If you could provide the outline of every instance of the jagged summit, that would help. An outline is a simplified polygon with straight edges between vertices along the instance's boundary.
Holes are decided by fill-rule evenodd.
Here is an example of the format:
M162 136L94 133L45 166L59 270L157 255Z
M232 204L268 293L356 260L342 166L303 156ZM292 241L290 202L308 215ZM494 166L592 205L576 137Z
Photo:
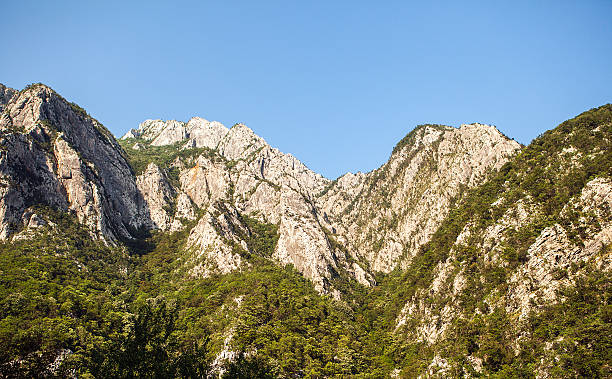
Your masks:
M490 173L498 169L520 149L520 144L507 138L493 126L478 124L463 125L459 128L443 125L426 124L418 126L396 145L388 162L374 171L359 175L346 175L333 182L330 187L321 193L318 200L332 220L336 220L335 229L346 236L347 244L354 250L360 252L374 271L390 272L399 264L405 264L431 236L451 209L454 203L467 189L475 187L485 181Z
M12 96L0 121L0 128L8 132L6 141L21 140L21 149L10 148L3 167L6 179L18 175L23 165L36 174L19 180L20 185L9 187L5 201L15 195L14 205L4 207L3 236L8 236L22 223L25 210L38 201L62 210L70 210L100 235L112 239L132 238L142 229L181 230L189 219L198 224L189 231L188 245L192 247L198 262L189 271L194 275L208 275L213 272L228 272L241 267L241 259L235 252L234 243L246 244L238 230L244 227L239 215L252 215L261 221L278 225L279 239L272 258L284 264L292 264L323 292L334 291L330 283L338 275L353 277L365 285L373 283L371 272L390 270L411 257L415 249L425 242L448 213L453 201L467 189L482 183L490 172L500 167L520 147L491 126L472 124L456 128L440 125L425 125L417 127L398 143L389 161L380 168L368 173L346 174L333 182L312 171L292 155L280 152L242 123L230 127L195 116L186 122L171 120L146 120L122 137L122 145L132 161L128 165L124 152L106 129L77 105L67 101L47 86L35 84ZM218 229L223 223L229 225L226 231ZM347 248L339 251L338 243Z
M456 130L476 135L481 134L484 139L496 139L500 137L507 140L512 140L506 136L493 125L478 123L471 123L467 124L461 124L458 128L453 126L437 124L423 124L416 127L397 143L393 150L391 155L396 154L408 145L418 144L422 142L426 143L433 138L436 139L442 133L448 131ZM420 135L420 139L416 137Z
M139 149L146 145L155 146L163 146L181 144L181 148L199 148L204 147L214 150L221 156L230 161L242 161L262 178L276 180L281 176L292 178L291 187L309 192L320 190L329 182L326 178L310 170L300 161L291 154L283 153L277 149L272 147L261 137L243 123L236 123L230 129L218 122L198 117L193 117L187 122L172 120L165 121L159 120L144 120L137 129L132 129L120 139L124 141L130 141L134 139L134 145Z
M369 266L371 272L380 271L387 272L408 261L420 246L425 243L448 213L455 201L464 191L481 183L512 156L521 146L507 138L493 126L478 123L464 124L459 127L431 124L419 125L397 144L388 162L378 169L367 173L346 174L332 182L313 172L292 155L282 153L269 145L246 125L239 123L228 129L220 123L210 122L202 118L192 118L189 122L146 120L123 137L124 142L140 149L145 145L160 146L179 144L180 148L207 147L231 163L229 169L199 160L197 168L192 168L189 175L181 175L183 190L198 206L223 197L223 189L232 185L234 197L231 201L238 211L248 213L254 212L275 223L281 222L279 246L277 256L280 261L293 264L316 283L319 289L327 289L333 269L358 270L361 266L349 267L335 258L325 233L331 232L347 247L350 258ZM300 208L298 219L310 212L316 217L311 220L295 220L295 212ZM311 223L317 226L303 235L295 231L306 229L298 226ZM204 247L212 243L195 236L191 239ZM228 258L226 254L217 258L218 267L227 267L220 260ZM304 256L302 249L314 247L313 251ZM281 207L288 207L292 214L285 214ZM366 285L370 281L364 273L362 282ZM154 219L168 219L154 213ZM208 192L207 196L201 195L202 187ZM373 231L372 223L379 225ZM164 207L151 207L160 210Z
M198 117L193 117L188 122L184 122L173 120L161 121L163 120L146 120L140 124L138 128L129 131L120 139L124 140L132 138L137 139L141 139L148 142L153 146L163 146L185 141L187 147L205 147L215 149L220 141L230 130L220 123L215 121L211 122L205 119Z

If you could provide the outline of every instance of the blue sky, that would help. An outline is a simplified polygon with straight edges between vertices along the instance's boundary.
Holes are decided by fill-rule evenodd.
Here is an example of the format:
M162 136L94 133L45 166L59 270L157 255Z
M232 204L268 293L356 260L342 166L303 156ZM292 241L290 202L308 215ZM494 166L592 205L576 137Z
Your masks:
M386 161L394 145L419 123L438 123L456 126L462 123L479 122L494 124L505 134L525 144L544 131L581 112L612 101L612 1L465 2L351 1L146 2L26 1L0 3L3 36L0 54L0 82L18 89L32 82L45 82L70 100L77 102L118 136L147 118L187 120L194 115L231 125L242 121L280 150L294 154L311 168L332 179L348 171L370 171Z

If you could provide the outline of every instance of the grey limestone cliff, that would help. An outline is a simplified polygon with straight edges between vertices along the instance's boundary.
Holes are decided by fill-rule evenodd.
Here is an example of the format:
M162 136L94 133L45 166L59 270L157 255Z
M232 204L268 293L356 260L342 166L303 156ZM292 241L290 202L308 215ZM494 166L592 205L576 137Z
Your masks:
M283 264L292 264L315 284L320 291L328 291L334 277L347 274L367 286L374 283L371 273L378 271L388 272L400 263L409 261L410 257L432 234L464 191L481 183L512 156L520 148L519 144L505 137L493 127L479 124L464 125L459 129L445 126L426 126L417 128L398 145L388 162L379 169L366 174L348 174L333 182L313 172L293 156L273 148L244 124L237 124L228 129L219 123L193 117L189 122L148 120L122 138L137 150L147 146L172 145L182 149L201 147L212 149L213 153L181 165L178 192L185 193L195 205L211 215L216 203L221 202L238 212L279 226L279 240L273 257ZM210 272L215 265L222 272L238 265L239 258L228 256L229 247L221 248L223 239L214 238L213 228L201 223L191 231L190 242L209 259L199 272ZM145 196L155 217L166 221L157 223L160 228L167 230L170 216L162 215L165 195L160 193L157 200ZM144 175L161 177L148 169ZM149 182L161 179L138 179Z
M110 240L130 240L136 237L139 230L150 228L150 222L145 202L137 188L131 169L114 137L98 122L85 113L81 108L68 102L48 87L37 83L13 96L0 117L0 145L2 149L0 157L0 178L2 185L0 196L0 237L6 238L28 224L29 220L22 219L27 208L37 205L47 205L59 210L72 212L98 236Z
M398 144L388 162L378 169L366 174L347 174L336 181L318 198L318 202L332 221L333 226L352 250L359 252L374 271L389 272L399 264L406 264L435 231L453 206L466 190L480 184L493 172L498 169L520 149L520 144L504 136L494 127L481 124L469 124L456 128L438 125L426 125L417 128Z

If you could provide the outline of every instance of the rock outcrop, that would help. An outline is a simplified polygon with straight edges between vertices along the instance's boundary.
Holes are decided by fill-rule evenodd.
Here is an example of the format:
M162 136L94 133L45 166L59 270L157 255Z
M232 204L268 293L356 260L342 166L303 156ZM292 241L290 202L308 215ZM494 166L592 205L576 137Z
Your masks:
M11 98L0 118L2 152L0 156L0 179L3 184L0 195L0 237L7 238L28 223L22 218L27 208L37 205L46 205L59 210L72 212L98 236L110 240L130 240L137 237L139 231L149 228L151 224L145 202L137 188L131 169L114 137L98 122L85 113L81 108L68 102L48 87L36 83Z
M151 219L156 228L164 230L169 230L171 226L172 210L174 200L177 196L174 189L169 183L165 173L154 163L150 163L142 174L138 176L136 181L138 188L143 196L148 206Z
M161 191L163 173L150 166L138 179L139 187L145 196L153 220L160 229L168 230L172 224L166 210L173 201L170 192L186 194L204 215L190 233L188 244L196 249L197 260L192 259L192 274L207 275L215 271L223 273L239 267L242 261L239 255L231 252L233 243L249 249L239 236L243 233L240 217L225 215L219 209L231 210L237 214L253 216L260 221L279 225L279 240L273 258L283 264L291 264L315 283L316 288L323 292L330 290L330 281L340 270L359 273L358 278L364 284L371 284L371 277L357 264L348 264L349 258L340 254L328 239L328 232L313 199L315 193L319 192L328 184L328 180L310 170L296 158L271 147L244 124L237 124L229 129L216 122L209 122L200 118L193 118L188 122L148 120L122 138L127 141L136 140L141 150L152 146L177 145L179 149L208 148L210 153L201 155L192 161L181 160L173 166L179 170L177 187ZM220 225L233 225L226 228L219 228Z
M14 96L17 94L17 91L9 87L7 87L0 83L0 112L2 112L5 106L12 98Z
M427 244L417 254L420 261L406 267L407 275L418 273L423 280L411 282L410 294L396 320L396 333L413 340L424 342L435 350L440 346L457 345L452 339L464 331L465 326L504 317L504 332L512 342L508 344L511 356L518 356L522 349L521 342L533 333L530 319L542 311L564 302L564 289L571 288L592 272L609 273L612 267L612 182L610 177L612 118L612 105L606 105L584 113L543 134L480 187L463 199ZM540 361L539 376L546 377L564 351L551 341L546 343L547 358ZM488 357L468 356L470 361L486 361ZM479 371L482 365L474 363L473 369Z
M180 142L186 142L184 146L191 147L205 147L215 149L223 137L228 133L228 129L220 123L215 121L211 122L199 117L194 117L186 123L174 120L163 121L161 120L147 120L141 123L137 129L132 129L122 137L122 139L139 138L149 142L153 146L171 145Z
M172 191L185 193L195 205L206 212L219 201L242 214L254 216L261 221L279 225L279 239L274 256L280 263L293 265L314 283L320 291L327 291L333 278L344 272L367 286L373 284L372 273L376 271L388 272L401 262L408 262L419 246L426 242L464 191L481 183L504 163L520 148L519 144L505 137L492 126L476 124L456 128L430 125L416 128L395 149L388 163L370 173L348 174L332 182L313 172L293 156L273 148L244 124L237 124L228 129L219 123L193 117L190 122L147 120L121 138L133 149L139 151L150 146L174 146L178 149L207 148L208 153L192 161L179 163L179 186ZM164 230L168 229L170 216L164 214L165 195L159 193L155 199L145 195L157 226ZM192 235L189 241L197 241L200 251L207 250L213 262L225 267L221 261L228 254L214 255L221 241ZM160 174L147 171L143 174L156 177L151 179L141 178L138 183L157 182ZM212 233L213 229L200 226L191 233ZM152 192L141 186L141 190L147 194Z
M380 168L367 174L347 174L334 183L317 200L330 218L335 229L343 236L352 250L358 251L374 271L389 272L399 264L407 264L420 246L427 242L454 205L466 190L480 184L493 172L498 169L520 149L520 144L503 136L495 127L479 124L470 124L458 128L436 125L426 125L417 128L399 143L388 162Z

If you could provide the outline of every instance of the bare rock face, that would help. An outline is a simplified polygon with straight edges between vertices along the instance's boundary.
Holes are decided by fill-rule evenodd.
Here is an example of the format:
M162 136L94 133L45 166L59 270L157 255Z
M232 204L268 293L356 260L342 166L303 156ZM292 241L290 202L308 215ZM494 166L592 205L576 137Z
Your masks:
M184 140L188 135L184 123L176 121L167 121L164 127L159 134L155 137L151 143L152 146L159 146L172 144L176 142Z
M97 188L92 182L88 181L86 176L91 168L84 165L76 151L59 135L55 140L53 153L56 158L56 172L58 180L66 195L68 208L75 212L81 223L90 223L95 220L94 230L103 230L102 217L100 213L102 206L102 200Z
M248 157L266 146L266 142L262 138L258 136L249 128L243 124L235 124L224 137L219 144L218 149L221 155L225 157L229 160L248 159Z
M505 137L495 127L479 124L472 124L454 128L446 126L428 125L417 128L398 144L389 161L380 168L367 174L348 174L340 178L319 197L318 201L332 220L335 228L346 237L352 250L359 251L375 271L389 272L401 263L405 264L432 235L449 212L455 202L465 190L483 183L490 173L500 168L521 147L518 143Z
M279 241L272 257L282 264L291 264L315 283L316 288L323 292L330 291L329 281L342 270L367 285L373 282L371 275L356 263L348 264L348 257L332 246L328 238L328 228L313 200L314 194L320 192L329 184L328 180L310 170L296 158L271 147L244 124L236 124L229 130L219 123L207 121L201 118L193 118L188 122L147 120L123 137L143 140L140 149L147 149L146 145L179 145L183 148L202 147L213 149L214 153L201 155L192 162L179 160L173 166L179 169L179 187L172 190L177 194L184 194L182 204L191 202L205 214L190 233L188 244L198 252L190 262L193 274L207 275L239 268L242 261L232 245L239 245L248 250L242 238L245 226L237 214L250 215L261 221L279 225ZM153 221L163 230L178 228L165 211L169 203L180 204L179 199L171 200L159 189L163 173L148 169L137 180L150 210ZM224 215L223 211L237 212L235 216Z
M11 100L13 96L17 94L17 91L9 87L7 87L0 83L0 112L2 112L6 104Z
M218 200L227 198L231 180L229 172L223 163L215 162L201 155L196 161L195 166L182 170L180 176L181 190L185 192L198 207L206 209L210 205Z
M206 147L212 149L216 149L219 143L228 132L228 129L222 124L216 121L210 122L202 118L194 117L187 123L186 128L189 134L189 139L192 143L192 147Z
M148 206L150 214L151 220L154 224L154 226L162 230L169 230L171 223L173 200L175 196L174 190L170 184L164 172L154 163L150 163L143 174L139 175L136 180L138 188L142 194Z
M96 234L110 240L131 240L139 230L149 227L150 221L146 205L137 188L130 168L113 136L100 124L77 106L68 102L48 87L38 84L29 87L13 97L0 117L0 122L2 153L0 157L0 180L5 184L2 189L0 204L0 237L6 238L23 226L22 216L28 207L41 204L65 211L71 211Z
M174 193L184 193L195 206L209 213L214 205L220 202L242 214L252 216L262 221L279 225L279 241L273 257L282 264L291 264L314 282L317 289L323 292L330 291L330 281L340 273L347 274L365 285L375 283L368 269L388 272L403 260L407 261L414 250L427 241L464 190L482 183L489 173L499 168L520 146L502 135L493 127L478 124L465 125L458 129L444 126L424 126L410 133L396 150L387 164L370 173L348 174L332 182L313 172L293 156L271 147L244 124L237 124L229 129L218 123L193 117L189 122L148 120L123 138L137 138L146 145L177 145L183 148L206 147L215 153L201 156L191 163L178 161L180 187ZM190 243L201 251L207 251L214 256L219 248L225 252L213 260L220 267L235 267L219 265L221 255L230 259L228 244L223 250L219 246L229 238L214 239L213 223L201 221L191 234ZM172 215L163 215L165 200L158 203L149 199L148 190L141 186L153 218L165 231ZM159 182L159 178L143 179L138 183ZM335 246L338 242L348 248L341 251Z
M122 139L135 138L141 138L145 140L150 141L154 139L168 126L167 123L161 120L152 120L148 119L141 123L137 129L132 129L122 137ZM170 125L178 122L175 121L169 121Z
M196 219L195 210L191 200L188 195L183 192L180 192L176 199L176 209L173 221L170 227L170 231L176 231L181 230L186 222L192 221Z
M141 123L137 129L132 129L121 138L124 139L134 138L149 141L152 146L156 146L171 145L180 142L187 142L185 146L190 147L206 147L211 149L215 149L224 136L228 133L228 129L220 123L215 121L211 122L199 117L194 117L186 123L174 120L163 121L161 120L147 120Z
M280 235L274 257L283 264L292 264L306 277L313 281L317 290L324 292L329 289L329 281L332 277L334 270L339 264L338 260L331 248L323 230L320 226L313 206L305 201L300 194L288 188L284 187L281 191L281 200L280 204L282 211L279 231Z
M194 253L187 264L191 266L190 275L197 277L206 277L214 273L226 274L232 271L240 269L242 265L242 259L238 251L234 248L233 243L248 251L247 243L239 236L246 235L250 232L241 222L237 211L218 203L211 207L200 219L198 223L190 232L188 243Z

